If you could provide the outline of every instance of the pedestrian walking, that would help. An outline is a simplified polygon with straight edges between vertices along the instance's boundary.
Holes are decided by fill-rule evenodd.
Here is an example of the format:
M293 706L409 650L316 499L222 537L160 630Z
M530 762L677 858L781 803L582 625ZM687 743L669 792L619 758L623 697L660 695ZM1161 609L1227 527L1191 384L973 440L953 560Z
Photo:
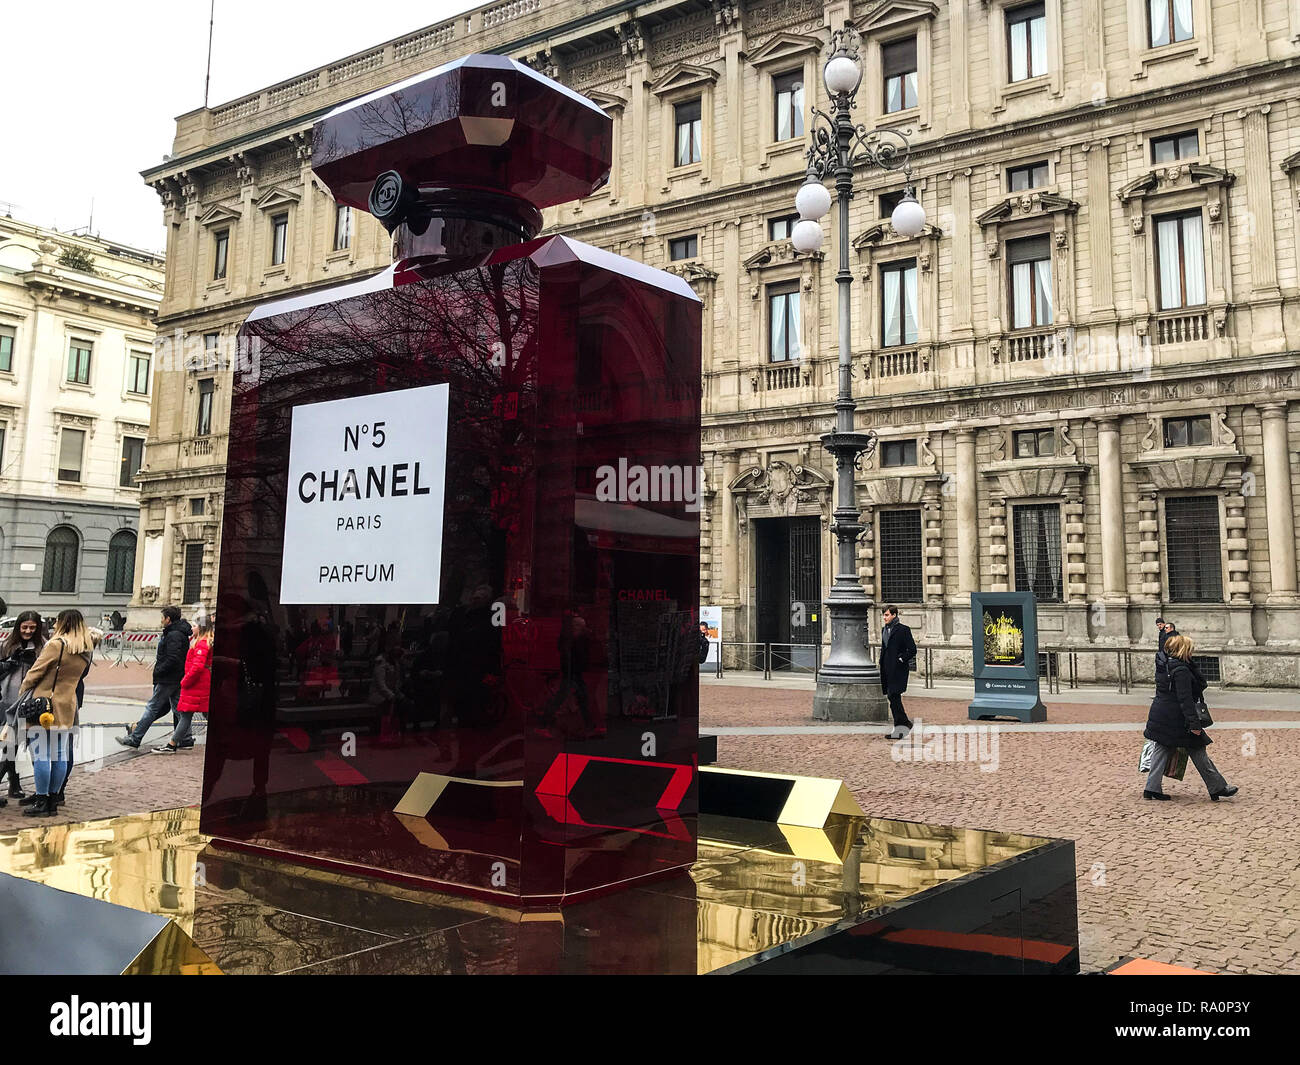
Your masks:
M161 611L162 633L158 644L152 677L154 689L137 724L124 736L114 738L123 746L138 749L148 729L169 711L173 712L173 728L180 723L175 712L179 703L181 682L193 629L176 606L166 606ZM193 746L191 741L185 746Z
M195 635L187 653L184 672L180 685L180 695L176 711L177 722L169 742L153 748L153 753L168 754L193 746L192 728L195 713L207 714L210 694L213 621L205 615L196 621Z
M0 648L0 712L3 716L3 724L0 728L0 780L8 778L8 798L22 799L26 796L21 787L16 766L18 743L25 731L24 723L18 721L13 709L28 671L35 662L46 641L45 626L38 612L29 610L19 615L11 632ZM0 798L0 806L7 805L7 798Z
M50 700L51 709L48 715L42 715L40 727L28 728L28 741L32 751L35 782L35 795L20 800L20 805L27 805L24 816L53 816L58 810L58 796L63 786L67 771L71 737L76 718L76 687L90 666L92 651L92 639L80 610L64 610L58 616L51 636L28 671L20 690L20 702L27 693Z
M893 721L892 737L899 729L911 730L913 725L904 708L901 696L906 692L912 660L916 657L917 651L910 627L900 622L897 607L888 604L883 611L884 624L879 657L882 689L887 697Z
M1158 634L1158 648L1155 660L1155 678L1157 683L1166 670L1167 656L1164 652L1166 642L1169 637L1178 634L1175 625L1162 617L1157 617L1155 622ZM1144 744L1139 762L1139 773L1145 775L1149 773L1156 745L1148 739Z
M1229 786L1210 758L1206 748L1212 741L1205 730L1209 722L1202 720L1203 694L1207 683L1191 659L1194 647L1190 638L1175 634L1168 638L1160 654L1166 656L1163 671L1157 671L1156 694L1150 709L1144 737L1156 744L1143 798L1167 801L1170 797L1162 791L1162 776L1167 765L1179 748L1185 749L1202 778L1213 801L1236 794L1239 788Z

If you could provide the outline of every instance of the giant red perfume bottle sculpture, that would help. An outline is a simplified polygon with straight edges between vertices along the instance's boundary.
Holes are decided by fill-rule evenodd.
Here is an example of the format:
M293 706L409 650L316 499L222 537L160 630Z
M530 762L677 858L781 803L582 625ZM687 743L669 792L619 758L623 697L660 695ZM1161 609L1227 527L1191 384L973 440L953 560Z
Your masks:
M700 369L700 304L681 279L563 237L539 237L540 209L587 195L608 178L612 123L592 103L504 56L472 56L341 107L315 125L312 166L339 203L373 212L394 237L395 265L372 278L259 307L240 334L250 355L234 383L202 829L222 842L352 871L449 887L523 904L548 905L683 868L695 860Z

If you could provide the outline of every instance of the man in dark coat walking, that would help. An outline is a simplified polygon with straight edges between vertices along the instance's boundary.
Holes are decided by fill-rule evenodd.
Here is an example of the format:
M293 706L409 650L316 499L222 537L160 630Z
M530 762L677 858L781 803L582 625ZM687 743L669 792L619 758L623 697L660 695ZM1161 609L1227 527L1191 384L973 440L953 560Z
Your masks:
M911 661L915 658L917 650L910 628L899 620L897 607L888 604L883 611L884 626L879 656L882 689L887 696L895 728L911 729L914 725L904 710L901 696L907 689Z
M160 637L152 676L154 689L136 726L125 736L116 738L120 745L138 749L149 728L170 711L173 715L173 726L177 720L175 714L180 694L180 684L184 673L185 663L193 630L177 606L166 606L161 611L162 633ZM193 746L193 740L183 746Z

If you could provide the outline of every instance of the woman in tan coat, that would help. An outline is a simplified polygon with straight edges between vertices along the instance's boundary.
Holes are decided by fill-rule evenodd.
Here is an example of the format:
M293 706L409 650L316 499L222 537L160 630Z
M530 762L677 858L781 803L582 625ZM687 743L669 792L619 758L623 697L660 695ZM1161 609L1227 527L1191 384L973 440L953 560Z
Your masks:
M28 738L32 753L36 793L26 811L25 816L53 816L57 811L57 801L52 797L59 793L68 770L71 738L77 711L77 685L90 667L93 644L82 614L76 610L65 610L59 614L52 634L23 680L19 696L30 691L34 696L49 698L52 704L52 722L28 728Z

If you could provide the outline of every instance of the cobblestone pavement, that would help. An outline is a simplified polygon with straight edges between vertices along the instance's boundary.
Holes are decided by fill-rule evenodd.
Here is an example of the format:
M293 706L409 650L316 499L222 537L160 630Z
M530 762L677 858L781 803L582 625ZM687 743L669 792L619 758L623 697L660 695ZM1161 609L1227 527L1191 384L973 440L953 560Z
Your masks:
M1142 800L1143 779L1136 770L1146 709L1134 696L1115 696L1118 706L1050 704L1051 721L1080 723L1081 731L999 734L996 771L984 772L976 762L895 761L891 742L881 735L721 735L718 765L842 778L871 815L1069 838L1076 842L1082 966L1096 972L1128 954L1223 973L1300 973L1300 835L1293 826L1300 797L1300 729L1272 727L1232 728L1232 721L1296 722L1300 715L1260 710L1217 711L1211 755L1228 780L1242 789L1238 797L1213 804L1192 767L1183 782L1165 781L1173 802L1157 803ZM810 723L811 693L715 687L702 693L701 727ZM966 723L965 702L908 698L909 714L930 724ZM1087 731L1087 722L1133 722L1132 732Z
M719 740L719 765L843 778L870 815L1062 837L1076 841L1083 968L1094 972L1129 954L1224 973L1300 973L1300 836L1293 824L1300 802L1300 713L1257 709L1217 711L1211 755L1228 780L1242 789L1236 798L1212 804L1191 766L1184 782L1166 781L1171 803L1144 802L1136 766L1146 706L1138 693L1114 697L1114 705L1050 703L1051 723L1080 725L1078 732L999 732L995 771L986 771L975 761L896 761L891 742L878 734L723 734ZM100 771L76 770L57 821L79 821L196 803L201 789L203 747L169 756L111 752ZM702 686L701 727L811 726L811 693L710 683ZM907 698L911 716L933 726L966 723L965 702L953 699ZM12 802L0 812L0 834L52 821L22 818ZM1129 731L1090 731L1090 723L1131 724Z

